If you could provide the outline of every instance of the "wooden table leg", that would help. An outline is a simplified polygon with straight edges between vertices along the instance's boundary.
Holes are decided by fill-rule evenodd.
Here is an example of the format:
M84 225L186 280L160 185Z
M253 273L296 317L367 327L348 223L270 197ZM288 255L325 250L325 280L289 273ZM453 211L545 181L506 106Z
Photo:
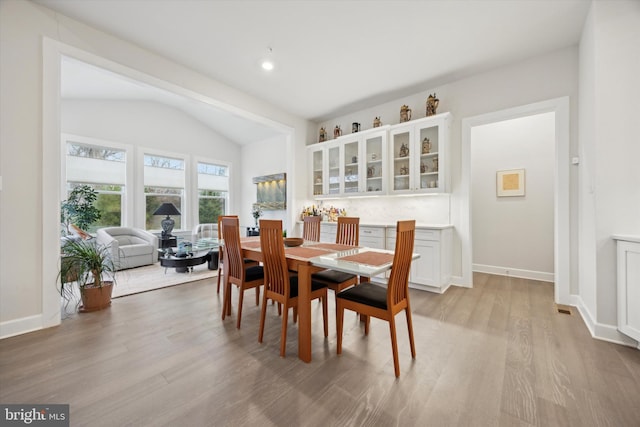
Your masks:
M311 362L311 304L310 297L311 287L310 278L311 274L309 265L304 264L299 266L298 275L299 280L298 287L298 348L298 357L305 362Z

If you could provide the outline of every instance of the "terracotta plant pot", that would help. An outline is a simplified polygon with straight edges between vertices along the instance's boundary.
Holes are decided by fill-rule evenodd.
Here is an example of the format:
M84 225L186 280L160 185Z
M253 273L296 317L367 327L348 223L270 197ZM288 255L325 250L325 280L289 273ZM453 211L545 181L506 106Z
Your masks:
M113 282L103 282L102 287L92 287L86 286L81 290L82 306L79 307L79 312L86 313L101 310L110 306L111 304L111 298L113 286Z

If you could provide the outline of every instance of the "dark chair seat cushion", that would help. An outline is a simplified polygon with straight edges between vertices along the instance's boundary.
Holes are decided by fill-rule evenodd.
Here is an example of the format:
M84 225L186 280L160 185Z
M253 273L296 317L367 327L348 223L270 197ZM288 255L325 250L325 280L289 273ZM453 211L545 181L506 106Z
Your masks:
M245 270L245 281L252 281L264 278L264 271L262 266L252 266L254 267L250 267Z
M356 275L339 271L328 269L316 273L312 275L312 280L314 279L337 284L352 280L357 277Z
M298 296L298 276L296 275L292 275L294 276L290 276L290 298L294 298ZM312 280L311 284L312 282L311 290L314 291L327 287L327 285L323 283Z
M336 294L336 298L340 298L351 301L386 310L387 308L387 290L386 288L368 283L364 283L347 289Z

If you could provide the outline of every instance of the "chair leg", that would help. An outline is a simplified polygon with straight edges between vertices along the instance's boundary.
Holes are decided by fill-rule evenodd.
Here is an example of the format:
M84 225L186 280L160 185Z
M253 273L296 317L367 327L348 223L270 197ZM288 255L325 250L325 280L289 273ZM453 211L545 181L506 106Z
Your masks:
M265 324L267 304L268 302L266 290L263 297L263 304L262 302L261 312L260 325L258 341L261 343L263 342L263 337Z
M393 315L389 320L390 331L392 346L393 355L394 363L395 376L398 377L400 376L400 371L398 357L397 339L396 332L395 319Z
M369 333L370 321L371 316L360 314L361 323L362 322L364 322L365 330L365 334L367 337Z
M282 318L281 342L280 355L281 357L285 357L286 349L287 325L288 327L288 307L285 303Z
M343 330L344 308L338 298L336 301L336 316L337 338L337 353L339 356L342 352L342 338Z
M298 306L294 306L293 309L293 322L294 324L297 323L298 314L297 307ZM288 311L287 314L288 316Z
M245 290L241 287L239 287L239 301L238 305L237 322L237 326L238 330L240 328L242 312L243 304L243 298Z
M223 271L221 267L218 268L217 283L217 291L218 295L220 293L221 277L223 275Z
M260 305L259 304L260 298L260 286L258 286L255 288L256 298L256 306Z
M322 299L323 318L324 326L324 334L325 338L328 337L328 306L327 302L328 296L326 293L321 299Z
M231 283L227 283L225 280L224 287L223 301L222 314L222 320L224 320L227 315L230 315L230 310L229 310L231 299Z
M412 358L416 359L416 353L415 349L414 336L413 331L412 318L409 305L406 309L405 308L409 337L411 350Z

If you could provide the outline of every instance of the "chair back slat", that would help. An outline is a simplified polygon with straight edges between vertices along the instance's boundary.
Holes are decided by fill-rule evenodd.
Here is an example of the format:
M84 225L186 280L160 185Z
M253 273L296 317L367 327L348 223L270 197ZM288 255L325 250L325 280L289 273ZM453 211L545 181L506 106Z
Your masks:
M290 285L289 276L284 247L282 232L282 220L260 220L260 241L263 258L265 292L273 292L287 298L290 295L289 290Z
M406 221L397 221L396 244L393 265L388 283L387 292L387 301L388 307L395 306L407 298L408 294L408 290L409 274L411 265L414 246L415 232L415 220L410 220Z
M359 217L338 217L337 229L336 236L336 244L357 246L359 243Z
M321 216L305 216L303 222L303 239L309 241L320 242L320 236Z
M237 216L223 216L220 221L224 243L224 262L225 274L229 275L229 279L233 284L237 281L244 281L245 271L245 267L240 242L239 220Z
M218 216L217 225L217 230L219 240L220 238L224 239L222 232L222 219L226 217L227 218L238 218L238 216L236 215L220 215ZM219 249L219 255L222 259L224 264L224 257L223 248L222 245Z

